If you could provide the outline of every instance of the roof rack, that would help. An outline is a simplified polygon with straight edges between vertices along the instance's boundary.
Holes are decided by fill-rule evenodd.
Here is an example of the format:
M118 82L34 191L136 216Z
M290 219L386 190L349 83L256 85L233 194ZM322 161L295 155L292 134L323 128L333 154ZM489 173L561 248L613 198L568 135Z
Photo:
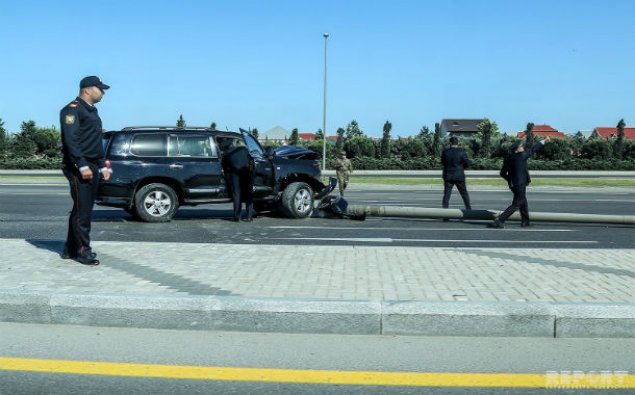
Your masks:
M120 130L127 131L145 129L173 130L177 131L182 130L207 130L211 131L216 130L208 127L193 127L185 126L187 127L166 126L132 126L128 127L125 127Z

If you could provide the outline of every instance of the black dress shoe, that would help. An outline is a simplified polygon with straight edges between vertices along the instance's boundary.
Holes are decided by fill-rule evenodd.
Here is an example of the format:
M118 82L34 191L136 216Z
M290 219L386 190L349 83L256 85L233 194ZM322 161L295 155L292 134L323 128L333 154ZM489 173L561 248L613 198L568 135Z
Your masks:
M530 222L521 222L521 227L530 227L532 226Z
M61 255L60 255L62 259L76 259L77 257L76 255L72 255L67 251L69 250L64 249L64 250ZM93 252L92 251L89 255L89 257L94 258L92 259L96 258L97 254Z
M505 227L504 222L501 221L497 219L495 219L492 224L491 227L493 228L504 229Z
M75 258L76 261L84 265L90 265L95 266L100 264L100 261L94 257L86 256L88 257L79 257Z
M249 217L241 219L245 222L253 222L253 218L252 217Z

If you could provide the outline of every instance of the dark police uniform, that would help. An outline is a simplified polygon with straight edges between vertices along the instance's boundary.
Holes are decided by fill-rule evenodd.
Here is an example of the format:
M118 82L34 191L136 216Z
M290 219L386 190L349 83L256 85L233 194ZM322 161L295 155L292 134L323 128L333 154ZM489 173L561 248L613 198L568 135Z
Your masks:
M528 150L519 153L513 152L517 148L519 143L512 144L512 152L504 161L503 166L500 172L500 176L506 180L510 189L513 193L513 199L512 203L494 222L494 227L504 227L504 222L518 209L521 215L521 226L525 227L530 225L529 217L528 204L526 197L526 187L531 181L528 169L528 160L532 155L541 150L545 143L545 139L535 144Z
M63 172L69 182L71 195L74 204L69 216L67 237L63 257L76 259L82 263L93 264L98 264L90 246L91 216L98 188L100 173L106 167L102 145L102 122L98 114L97 108L78 98L62 108L60 115L61 131L63 146ZM90 168L93 173L92 179L86 180L82 178L80 171L85 168Z
M443 151L441 159L443 167L444 193L442 204L442 208L448 208L453 186L456 185L464 203L465 209L471 210L470 198L465 183L465 176L464 169L470 166L470 162L465 151L457 147L450 147Z
M247 148L243 146L237 146L225 153L223 159L225 169L228 170L232 195L234 220L239 221L241 214L242 202L245 202L247 213L246 220L250 222L255 214L253 206L253 189L255 173L254 168L254 162Z

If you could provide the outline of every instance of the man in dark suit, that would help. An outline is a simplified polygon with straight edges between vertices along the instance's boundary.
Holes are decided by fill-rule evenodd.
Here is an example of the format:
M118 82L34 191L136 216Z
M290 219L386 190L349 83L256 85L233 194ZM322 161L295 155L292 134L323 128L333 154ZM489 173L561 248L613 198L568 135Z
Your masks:
M233 202L234 221L239 221L241 217L242 205L245 201L247 213L245 220L252 223L255 212L253 206L253 190L255 171L254 161L244 143L240 140L234 139L227 150L224 154L223 159L224 168L229 174L230 183Z
M531 156L542 149L544 144L551 139L547 137L543 140L538 142L528 150L525 150L520 140L513 143L511 147L511 155L505 158L502 168L499 175L506 180L510 189L513 193L513 200L511 205L500 215L494 221L492 226L496 228L505 228L504 222L516 211L519 210L521 215L521 227L526 227L530 226L528 207L526 196L526 187L531 181L528 170L527 162Z
M441 160L443 167L444 193L442 204L443 208L448 208L453 187L456 185L464 203L465 209L471 210L470 199L466 186L464 169L470 166L470 162L465 151L458 147L458 137L452 136L449 140L451 146L442 152Z

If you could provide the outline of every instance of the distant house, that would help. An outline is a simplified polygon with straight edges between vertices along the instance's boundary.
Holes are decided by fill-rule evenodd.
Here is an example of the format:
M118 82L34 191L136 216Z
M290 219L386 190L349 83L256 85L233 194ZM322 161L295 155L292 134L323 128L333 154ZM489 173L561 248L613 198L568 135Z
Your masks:
M280 126L277 126L268 130L263 133L259 134L258 140L261 142L266 142L264 141L275 143L286 143L291 135L291 132Z
M616 127L596 127L590 137L591 138L599 138L607 140L613 138L617 138L618 132ZM624 139L629 140L635 140L635 128L624 128Z
M299 133L298 135L300 140L310 141L314 141L316 140L316 136L315 133Z
M534 136L545 138L543 137L565 138L569 138L568 136L561 132L555 129L548 125L534 125L533 132ZM517 132L517 137L521 138L525 138L526 131Z
M440 133L443 138L452 136L461 137L471 137L478 132L478 125L483 122L483 119L443 119L440 126Z

